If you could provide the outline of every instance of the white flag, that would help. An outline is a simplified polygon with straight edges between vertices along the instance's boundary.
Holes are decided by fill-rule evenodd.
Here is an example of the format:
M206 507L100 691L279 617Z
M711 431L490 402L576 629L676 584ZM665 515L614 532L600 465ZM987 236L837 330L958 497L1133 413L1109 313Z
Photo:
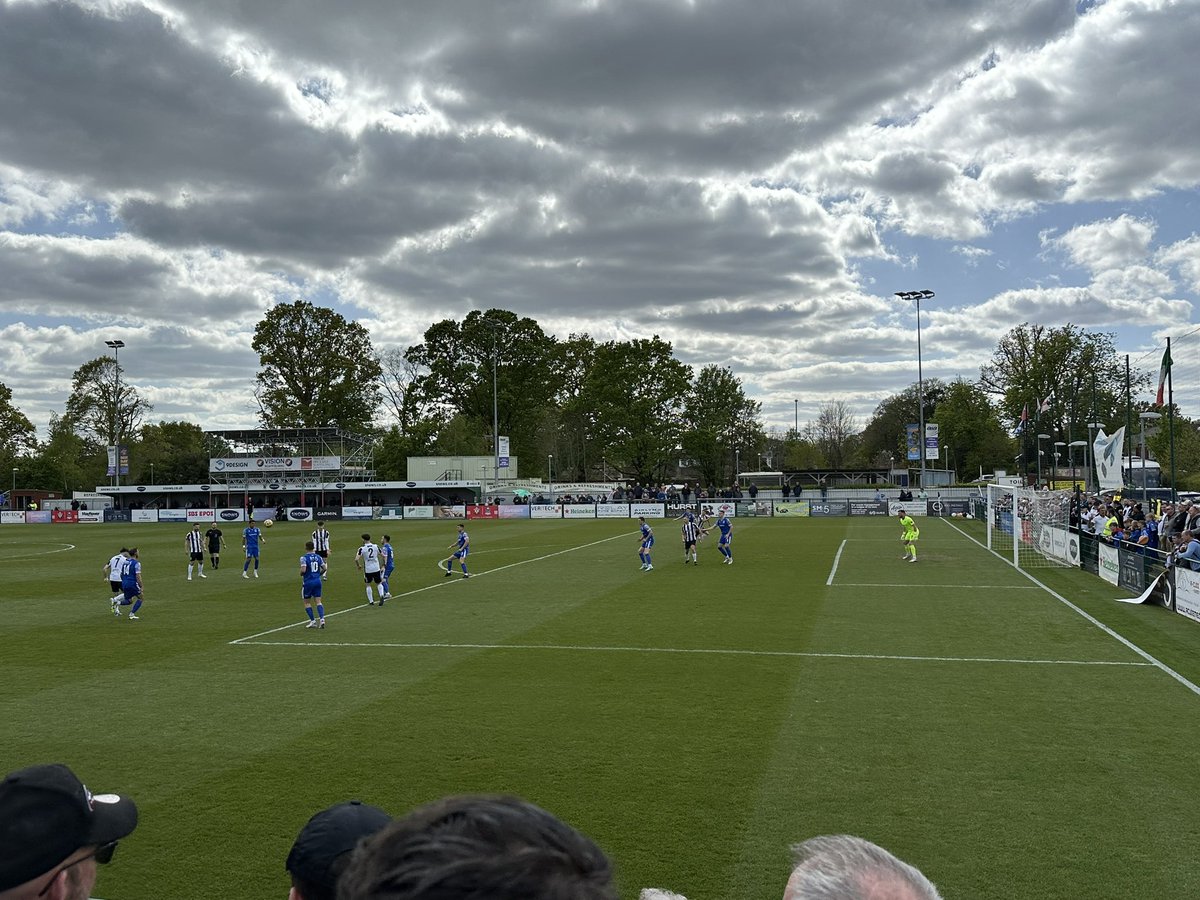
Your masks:
M1102 430L1097 434L1093 444L1094 457L1096 464L1098 483L1102 490L1117 489L1123 487L1122 466L1122 451L1124 440L1125 427L1123 426L1110 436L1106 436Z

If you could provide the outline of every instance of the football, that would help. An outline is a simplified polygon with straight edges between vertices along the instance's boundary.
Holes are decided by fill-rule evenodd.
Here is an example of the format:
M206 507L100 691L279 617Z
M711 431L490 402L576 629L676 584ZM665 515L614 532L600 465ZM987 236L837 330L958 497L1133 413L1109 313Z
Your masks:
M268 528L272 527L274 523L273 519L268 518L264 520L263 525L264 527Z

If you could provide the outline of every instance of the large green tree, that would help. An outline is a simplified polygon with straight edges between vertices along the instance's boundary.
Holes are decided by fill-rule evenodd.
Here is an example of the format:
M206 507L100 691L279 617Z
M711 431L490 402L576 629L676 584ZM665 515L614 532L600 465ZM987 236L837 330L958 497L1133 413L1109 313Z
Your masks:
M146 415L153 407L124 376L124 370L113 357L103 356L88 361L75 370L72 377L72 390L66 405L65 416L66 424L85 437L105 445L114 444L118 434L123 442L132 440Z
M934 410L946 393L946 384L937 378L924 380L920 389L915 383L899 393L890 396L881 401L863 429L859 439L859 457L865 463L875 465L881 459L885 461L889 458L902 465L906 459L907 439L906 426L919 424L919 394L924 398L924 421L933 421Z
M672 466L683 432L682 415L691 383L691 369L673 357L671 344L655 337L625 342L606 342L596 347L595 357L582 390L584 401L599 445L608 449L610 459L627 477L642 481L662 481Z
M949 467L958 472L961 480L970 480L980 471L989 472L996 468L1010 468L1014 449L1014 442L999 419L995 409L986 393L977 385L960 378L951 383L938 403L932 421L939 425L939 441L948 451Z
M164 420L156 424L146 424L141 428L134 458L137 480L143 483L149 482L184 484L205 483L208 479L208 466L209 452L203 430L194 423Z
M36 446L36 432L34 426L22 411L12 403L13 394L8 386L0 381L0 472L8 470L17 458L30 454Z
M336 311L303 301L274 306L256 326L252 347L259 354L261 367L256 379L256 397L264 427L340 427L354 431L366 431L380 414L380 364L372 349L369 333L360 323L349 321Z
M473 310L463 319L445 319L426 329L423 342L407 349L406 360L421 369L411 388L439 421L439 446L444 444L440 432L453 427L455 446L461 445L461 424L476 436L469 447L457 451L490 454L494 446L493 412L498 423L499 434L510 437L510 454L526 459L536 459L543 449L539 438L544 417L553 409L561 378L555 339L544 332L535 320L501 309Z
M693 381L684 403L684 419L686 426L681 443L685 455L694 461L703 484L729 484L733 481L731 469L736 456L734 450L740 450L748 460L759 452L766 440L760 418L761 404L748 398L740 380L730 369L716 365L703 367Z

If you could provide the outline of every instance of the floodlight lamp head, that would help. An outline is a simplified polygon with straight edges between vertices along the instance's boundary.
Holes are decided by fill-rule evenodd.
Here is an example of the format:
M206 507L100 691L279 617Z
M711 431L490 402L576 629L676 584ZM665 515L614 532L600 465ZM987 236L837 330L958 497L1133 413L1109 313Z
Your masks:
M922 290L914 293L919 294L922 299L929 299L935 296L935 292L928 290Z
M125 342L121 340L117 339L118 340L106 340L105 343L109 348L118 349L125 346Z
M1040 440L1049 440L1053 437L1051 435L1039 433L1036 437Z

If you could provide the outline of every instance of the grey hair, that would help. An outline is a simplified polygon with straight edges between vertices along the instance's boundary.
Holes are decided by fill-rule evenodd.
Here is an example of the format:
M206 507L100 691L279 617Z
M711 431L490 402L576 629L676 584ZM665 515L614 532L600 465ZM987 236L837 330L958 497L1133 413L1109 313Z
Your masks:
M795 864L784 900L911 900L941 900L936 887L918 870L877 845L858 837L847 835L816 836L792 847Z

